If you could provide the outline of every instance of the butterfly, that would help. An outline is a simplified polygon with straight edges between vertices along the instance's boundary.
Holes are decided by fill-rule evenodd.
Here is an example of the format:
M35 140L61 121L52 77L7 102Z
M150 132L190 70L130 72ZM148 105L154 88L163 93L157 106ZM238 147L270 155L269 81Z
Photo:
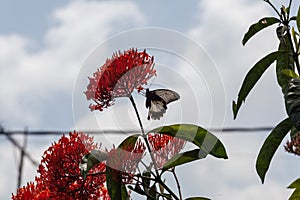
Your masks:
M167 110L167 104L174 101L178 100L180 98L179 94L174 91L166 89L158 89L150 91L149 89L146 89L146 95L145 93L146 99L146 104L145 102L146 108L149 108L148 115L147 119L150 120L150 118L154 120L159 120Z

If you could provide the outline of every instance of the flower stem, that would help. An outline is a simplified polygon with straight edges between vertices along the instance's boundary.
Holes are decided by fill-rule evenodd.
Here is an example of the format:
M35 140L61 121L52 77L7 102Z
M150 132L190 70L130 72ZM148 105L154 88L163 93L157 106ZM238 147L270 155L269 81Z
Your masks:
M132 96L130 96L130 100L133 106L138 119L139 124L141 129L142 135L146 144L148 150L152 161L153 162L155 171L157 176L159 176L159 175L156 163L154 158L152 152L150 145L148 141L142 124L137 108L134 100Z
M132 96L130 96L130 100L133 106L141 129L142 135L146 144L148 150L152 161L153 162L156 175L155 177L156 181L164 187L176 200L180 200L179 199L175 193L161 180L161 176L160 176L158 171L156 162L152 153L152 151L149 143L146 136L139 113L138 112L135 102Z
M174 177L177 185L179 196L181 200L182 200L182 196L181 189L178 178L175 171L175 168L173 168L172 171Z
M159 184L165 188L176 200L180 200L177 196L164 182L164 180L163 182L159 176L158 179L159 180L157 180Z
M173 199L165 194L162 194L156 191L152 190L153 192L160 196L169 200L171 200ZM151 190L151 187L148 186L143 184L143 182L140 182L140 180L136 178L133 177L134 180L141 185L149 190ZM148 198L156 200L157 199L153 197L148 194L145 193L145 194Z

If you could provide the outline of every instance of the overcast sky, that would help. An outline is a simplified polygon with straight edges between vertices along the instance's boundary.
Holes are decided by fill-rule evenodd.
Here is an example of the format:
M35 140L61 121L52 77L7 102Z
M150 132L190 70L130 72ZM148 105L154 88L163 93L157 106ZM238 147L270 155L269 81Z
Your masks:
M224 127L241 127L274 126L286 117L281 91L276 84L274 68L269 68L247 99L246 104L242 106L237 120L233 120L231 108L232 100L236 100L238 91L244 77L253 64L266 54L276 49L278 43L274 29L270 28L256 36L243 48L241 41L250 24L265 16L275 15L263 0L245 0L173 1L138 1L54 0L42 1L34 0L20 1L12 0L0 2L0 111L0 123L6 130L21 129L26 127L30 130L71 130L75 128L86 129L106 129L111 128L126 129L132 127L136 128L136 122L127 100L117 100L115 106L106 110L102 113L91 113L82 92L86 87L89 75L116 51L132 47L148 49L155 58L158 75L151 83L151 87L165 87L175 89L181 96L180 101L171 104L166 116L159 122L147 122L143 96L136 95L139 108L143 112L146 129L163 124L184 122L195 123L207 128L220 128L224 123ZM299 176L296 170L300 167L296 157L289 155L280 147L273 161L263 186L255 171L255 159L262 144L268 133L263 131L254 133L216 133L226 147L230 159L221 160L210 157L178 168L184 196L205 196L215 199L287 199L292 191L285 188ZM0 199L9 199L16 189L17 172L19 153L2 135L0 158L3 163L0 168L4 174L0 180ZM58 136L44 137L30 136L27 148L36 160L40 160L42 153ZM24 170L23 185L34 179L36 168L26 161ZM120 142L118 137L95 138L110 147L112 143ZM277 7L289 2L277 0L273 2ZM294 0L294 8L299 4L299 0ZM22 138L16 137L21 142Z

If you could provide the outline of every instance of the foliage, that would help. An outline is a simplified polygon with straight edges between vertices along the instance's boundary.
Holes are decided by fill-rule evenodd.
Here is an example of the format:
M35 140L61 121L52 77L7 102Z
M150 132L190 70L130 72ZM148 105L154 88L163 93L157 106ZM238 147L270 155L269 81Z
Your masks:
M279 12L270 0L263 0L266 2L272 7L277 14L277 17L265 17L260 20L251 26L244 36L242 42L244 46L249 39L264 29L272 25L277 24L276 32L279 43L278 49L264 57L253 66L247 74L244 80L241 88L239 92L237 102L233 101L232 109L235 119L242 104L259 79L260 79L267 68L271 66L271 64L275 62L277 83L281 89L285 99L285 104L288 116L288 118L279 123L272 131L266 139L260 150L256 163L256 170L262 182L264 182L266 174L272 159L278 147L281 143L286 134L290 132L290 135L293 142L288 142L285 147L288 152L294 152L298 147L299 141L294 138L300 130L300 95L299 72L300 74L299 57L300 51L299 47L300 39L299 35L300 27L300 7L299 5L297 16L291 16L291 10L292 0L289 1L288 7L282 6ZM299 197L299 184L294 183L288 188L297 188L290 199L295 199Z

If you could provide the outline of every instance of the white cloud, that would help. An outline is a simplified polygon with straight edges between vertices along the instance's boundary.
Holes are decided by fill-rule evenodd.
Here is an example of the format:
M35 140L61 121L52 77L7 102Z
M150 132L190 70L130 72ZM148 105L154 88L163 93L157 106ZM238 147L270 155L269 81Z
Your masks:
M279 147L279 150L271 164L270 170L267 174L264 185L262 184L255 170L255 162L259 148L264 139L262 135L264 133L238 134L228 134L220 136L224 145L225 144L229 158L228 160L218 159L209 156L202 160L196 161L190 164L177 168L177 174L180 180L184 196L205 196L214 199L226 200L233 199L287 199L293 191L286 188L290 183L296 179L297 175L298 164L289 159L289 157L283 150L283 146Z
M215 63L223 79L226 92L227 119L224 126L258 126L275 125L286 116L281 92L277 84L274 68L268 70L252 91L241 109L238 117L236 121L232 121L231 101L236 100L238 91L246 74L249 70L257 61L268 53L276 50L278 43L275 33L275 26L267 29L255 36L243 47L241 43L244 34L252 23L256 22L261 18L265 16L272 16L271 9L263 1L256 3L249 1L240 1L230 0L222 1L213 0L209 1L199 1L199 9L196 15L199 24L189 30L189 35L201 45L205 48ZM255 171L255 160L267 133L261 133L258 135L254 134L234 135L222 135L221 138L228 151L229 159L225 161L213 159L207 159L195 164L184 166L179 176L185 174L186 171L193 171L193 176L200 184L190 184L190 175L183 176L183 185L190 185L186 193L197 195L199 190L206 196L215 199L287 199L292 191L286 189L287 185L294 180L296 171L289 171L291 162L283 151L282 145L279 147L266 178L265 184L261 185L260 181Z
M31 129L38 128L68 128L73 126L71 99L73 83L84 59L90 52L94 48L101 42L112 35L124 30L144 24L144 17L135 3L127 1L111 2L89 1L77 0L55 10L49 18L53 23L46 32L43 43L42 48L33 51L31 47L40 42L18 34L4 35L0 35L0 46L2 47L0 51L0 107L1 113L0 124L7 128L18 128L27 126ZM1 199L8 199L15 190L15 183L7 180L17 177L15 170L11 175L7 175L1 181L0 185L5 185L2 189ZM31 171L25 175L23 180L26 182L34 179L35 170L26 162L26 169ZM39 160L42 153L50 143L39 148L31 148L30 151ZM1 160L11 164L11 160L7 159L6 152L4 150L5 155L0 155ZM12 170L5 167L4 171L8 171ZM3 150L7 147L3 145Z
M44 41L45 46L37 51L27 51L36 42L19 35L0 36L0 45L5 48L0 48L0 86L1 96L0 101L1 119L9 126L19 127L19 122L30 127L43 127L48 120L46 113L54 112L57 118L54 124L64 120L61 116L66 110L65 105L69 105L73 82L79 70L80 64L94 47L112 34L139 25L143 25L146 19L136 5L132 2L119 2L77 1L72 2L64 7L57 9L50 18L55 23L47 30ZM230 120L227 120L226 126L231 124L264 125L276 124L283 116L283 105L280 101L280 91L273 86L274 80L274 71L269 70L247 101L245 106L251 109L241 110L238 121L232 122L230 103L232 99L236 99L237 93L243 78L252 65L266 53L276 48L274 30L268 29L251 40L244 48L241 44L242 36L251 23L266 15L271 15L270 10L262 1L258 4L245 1L226 0L226 1L211 0L209 1L199 1L199 9L197 13L198 23L196 27L191 28L188 32L191 37L204 46L216 64L223 77L227 96L228 113ZM285 199L291 192L285 188L291 180L292 174L286 171L283 183L280 177L275 175L286 169L288 164L280 166L272 166L265 185L261 185L254 170L255 158L264 138L251 135L239 137L224 135L222 140L226 147L229 155L229 160L206 159L193 164L180 167L179 174L184 192L187 196L191 194L207 196L216 199L230 199L234 197L238 199ZM102 115L99 121L114 121L117 116L119 110L116 109L109 120ZM90 115L80 121L82 127L91 127ZM1 195L1 199L7 199L15 186L12 182L6 194ZM33 154L38 158L49 145L48 143L45 148L35 149ZM120 138L102 138L109 145L117 142ZM24 181L33 180L33 171L30 167L31 174L27 175ZM64 95L68 102L59 106L60 100ZM3 178L0 184L4 188L9 186ZM1 160L8 160L7 154L0 154ZM5 178L17 177L13 173ZM257 110L262 110L265 112L257 114ZM281 160L277 159L273 162L278 164ZM131 112L133 110L125 110L125 114ZM262 103L258 104L258 95ZM98 128L96 120L94 128ZM134 122L135 118L127 120ZM196 184L191 183L196 178ZM6 166L4 171L10 170ZM201 112L201 117L206 117ZM52 105L50 101L56 101ZM84 109L88 109L85 104Z
M70 99L73 83L79 70L80 66L84 59L93 48L112 34L134 26L143 24L144 20L143 14L139 10L135 3L131 2L114 2L82 1L78 0L54 11L50 19L55 22L46 33L44 47L34 52L28 52L29 47L38 41L31 41L23 36L15 35L4 35L0 36L0 43L3 48L0 52L1 79L1 83L0 87L1 91L0 108L2 112L1 118L6 126L13 127L21 127L25 126L36 127L43 127L44 117L53 111L57 113L65 111L71 113L70 107L64 108L57 98L62 99L66 97L68 101L67 105L71 103ZM45 105L46 101L50 106L53 101L57 101L56 105L53 103L56 108L48 109Z
M256 3L249 1L241 1L229 0L220 2L215 0L210 1L199 1L199 10L196 17L200 23L189 31L189 35L203 46L216 64L219 71L223 78L227 101L227 125L238 123L248 125L274 125L285 116L282 99L282 95L275 79L275 73L274 66L267 70L253 90L249 95L241 109L236 123L232 121L231 102L236 99L243 80L246 74L255 63L264 56L269 53L276 50L278 43L275 32L275 25L264 30L255 36L243 47L241 43L243 36L251 24L257 22L260 18L273 15L272 10L265 2L261 1ZM268 114L272 111L272 117ZM261 114L257 112L264 110Z

